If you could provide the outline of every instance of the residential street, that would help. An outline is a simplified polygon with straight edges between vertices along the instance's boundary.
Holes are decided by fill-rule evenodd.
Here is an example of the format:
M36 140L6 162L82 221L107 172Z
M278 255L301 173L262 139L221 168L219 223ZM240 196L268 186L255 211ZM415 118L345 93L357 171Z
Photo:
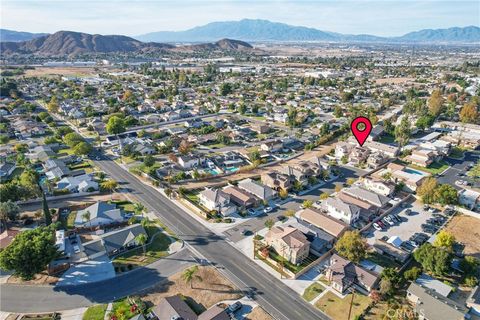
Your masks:
M192 257L192 253L187 249L183 249L177 253L162 259L146 267L139 268L114 278L99 282L75 286L55 286L3 284L0 286L1 296L1 302L0 307L1 311L10 312L26 313L33 312L47 312L84 307L97 303L107 303L119 298L135 293L150 287L162 281L181 270L194 264L195 260Z
M242 253L226 242L224 238L215 234L202 225L198 223L176 205L154 189L145 185L132 175L119 167L114 161L104 159L94 162L98 167L117 181L152 211L175 232L191 247L223 272L245 293L249 292L258 303L277 319L328 319L328 317L301 298L298 294L271 275L259 269L255 262L247 260ZM119 279L115 278L99 284L74 287L64 287L60 289L51 287L39 287L2 285L2 310L11 311L19 310L42 311L65 309L79 307L94 303L105 302L144 289L168 276L168 269L162 268L162 272L156 269L138 269L143 272L136 271L130 276L126 275ZM172 273L180 270L176 262L172 268ZM27 303L32 300L42 302L34 305Z

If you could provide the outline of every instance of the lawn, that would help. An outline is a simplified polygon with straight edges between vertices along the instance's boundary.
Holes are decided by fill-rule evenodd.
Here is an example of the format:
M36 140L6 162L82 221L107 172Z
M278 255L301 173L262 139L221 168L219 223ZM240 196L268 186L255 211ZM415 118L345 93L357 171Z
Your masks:
M315 304L315 306L327 314L330 318L338 320L347 319L351 301L352 297L352 294L348 294L345 298L341 299L336 295L331 292L328 292L318 300ZM355 293L353 301L352 314L349 319L354 319L356 315L360 315L370 303L371 299L367 296L357 293Z
M74 211L70 212L67 218L67 228L69 229L73 229L74 227L75 220L77 213L77 211Z
M126 212L134 212L135 210L134 204L132 202L125 200L112 200L114 201L109 201L110 203L118 205L117 206L117 208L119 208L125 211Z
M438 174L446 170L449 166L449 164L442 160L442 161L435 162L433 163L429 166L425 168L426 167L423 167L412 164L408 165L411 167L419 170L422 171L430 173L434 175Z
M457 147L453 147L449 156L450 158L461 159L463 158L464 154L464 150L461 149Z
M57 151L58 156L69 155L70 155L74 154L73 149L69 148L64 148L66 149L61 149Z
M385 143L387 144L394 143L395 141L395 140L394 136L393 136L389 134L383 134L378 141L381 143Z
M367 255L366 259L382 267L387 268L395 268L400 267L400 264L393 260L385 256L375 252L371 252Z
M310 302L311 301L324 291L324 287L320 284L317 282L315 282L305 289L304 294L303 292L303 297L305 300Z
M107 306L106 304L103 304L99 305L95 305L88 308L84 314L82 319L85 320L103 320L106 310Z
M143 255L143 248L139 247L118 256L113 260L114 266L119 267L125 267L129 265L136 266L143 266L151 263L159 259L168 255L168 248L171 243L170 238L163 233L158 233L155 237L152 243L148 244L146 249L146 256Z
M129 319L136 315L137 314L131 311L131 306L128 301L128 297L119 301L114 302L112 306L112 313L116 315L121 315L123 319Z

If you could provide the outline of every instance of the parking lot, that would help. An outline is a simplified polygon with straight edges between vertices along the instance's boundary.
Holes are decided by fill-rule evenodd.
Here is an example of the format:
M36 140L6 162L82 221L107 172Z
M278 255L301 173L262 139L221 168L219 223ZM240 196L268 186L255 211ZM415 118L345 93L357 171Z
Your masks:
M369 230L368 234L366 234L367 242L372 246L376 239L380 239L386 236L389 238L393 236L398 236L403 241L408 241L411 236L416 233L424 233L422 230L421 225L426 223L428 219L433 218L433 213L430 212L423 209L423 205L418 201L407 204L406 208L398 207L394 209L392 213L396 214L401 218L401 223L397 222L393 225L390 225L382 230L375 230L372 226ZM411 215L407 215L406 211L409 209L412 211Z

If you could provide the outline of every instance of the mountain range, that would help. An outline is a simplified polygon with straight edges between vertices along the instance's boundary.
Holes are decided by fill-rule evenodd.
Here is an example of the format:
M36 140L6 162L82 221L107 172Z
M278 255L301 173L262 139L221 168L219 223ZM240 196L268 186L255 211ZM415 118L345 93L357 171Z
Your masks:
M106 53L117 52L121 53L136 52L180 51L229 50L236 50L241 51L250 50L254 50L250 44L242 41L227 39L223 39L213 43L177 46L169 44L153 42L142 42L127 36L115 35L105 35L91 34L68 31L60 31L53 34L39 37L28 41L10 42L0 42L0 50L4 55L19 54L33 54L41 56L54 56L77 55L87 53Z
M231 38L246 41L319 41L344 42L462 42L467 43L476 42L480 42L480 28L475 26L464 27L462 28L457 27L445 29L427 29L409 33L399 37L382 37L371 35L362 34L358 35L352 35L323 31L317 29L298 26L292 26L287 24L255 19L245 19L238 21L214 22L183 31L164 31L149 33L137 36L135 38L142 41L167 42L190 42L213 41L223 38Z
M4 29L0 29L0 41L3 42L10 42L26 41L43 36L48 35L47 33L39 33L21 32L12 30Z

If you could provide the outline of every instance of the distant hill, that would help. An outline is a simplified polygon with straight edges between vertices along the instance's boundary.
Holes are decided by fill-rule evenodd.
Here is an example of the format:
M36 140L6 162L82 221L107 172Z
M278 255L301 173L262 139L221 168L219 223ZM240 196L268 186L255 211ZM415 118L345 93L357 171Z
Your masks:
M214 50L219 50L232 51L230 50L239 51L245 51L252 50L253 46L246 42L237 40L229 39L222 39L218 41L213 43L196 44L192 45L178 46L176 49L180 51L185 51L189 50L191 51Z
M446 29L426 29L414 32L410 32L396 39L403 41L422 42L480 42L480 28L475 26L461 27L454 27Z
M291 26L286 24L271 22L267 20L258 20L244 19L239 21L219 22L215 22L202 26L197 27L184 31L175 32L171 31L154 32L135 37L138 39L144 41L177 42L188 42L217 41L218 39L229 38L237 39L245 41L290 41L294 40L301 41L328 40L335 40L335 36L329 33L311 28Z
M47 33L36 33L22 32L5 29L0 29L0 42L15 42L32 40L32 39L48 35Z
M241 41L229 39L223 39L213 43L178 46L163 43L143 42L126 36L116 35L94 35L83 33L68 31L60 31L53 34L26 41L18 42L4 42L0 43L0 50L4 55L19 54L33 54L41 56L63 56L84 54L88 53L137 52L174 51L180 52L185 51L189 52L194 51L212 50L239 51L254 50L252 46L248 43Z
M31 53L39 55L52 55L56 56L69 55L75 55L85 53L131 52L137 51L167 49L175 47L167 44L155 43L144 43L135 39L126 36L114 35L94 35L83 33L68 31L60 31L53 34L37 38L29 41L17 42L4 42L0 43L0 48L3 54L16 53Z
M165 42L192 42L215 41L224 38L231 38L246 41L320 41L343 42L469 42L480 42L480 28L473 26L461 28L457 27L447 29L425 30L409 33L400 37L380 37L366 34L352 35L323 31L317 29L291 25L263 20L244 19L239 21L214 22L183 31L167 31L155 32L137 36L135 38L142 41Z

